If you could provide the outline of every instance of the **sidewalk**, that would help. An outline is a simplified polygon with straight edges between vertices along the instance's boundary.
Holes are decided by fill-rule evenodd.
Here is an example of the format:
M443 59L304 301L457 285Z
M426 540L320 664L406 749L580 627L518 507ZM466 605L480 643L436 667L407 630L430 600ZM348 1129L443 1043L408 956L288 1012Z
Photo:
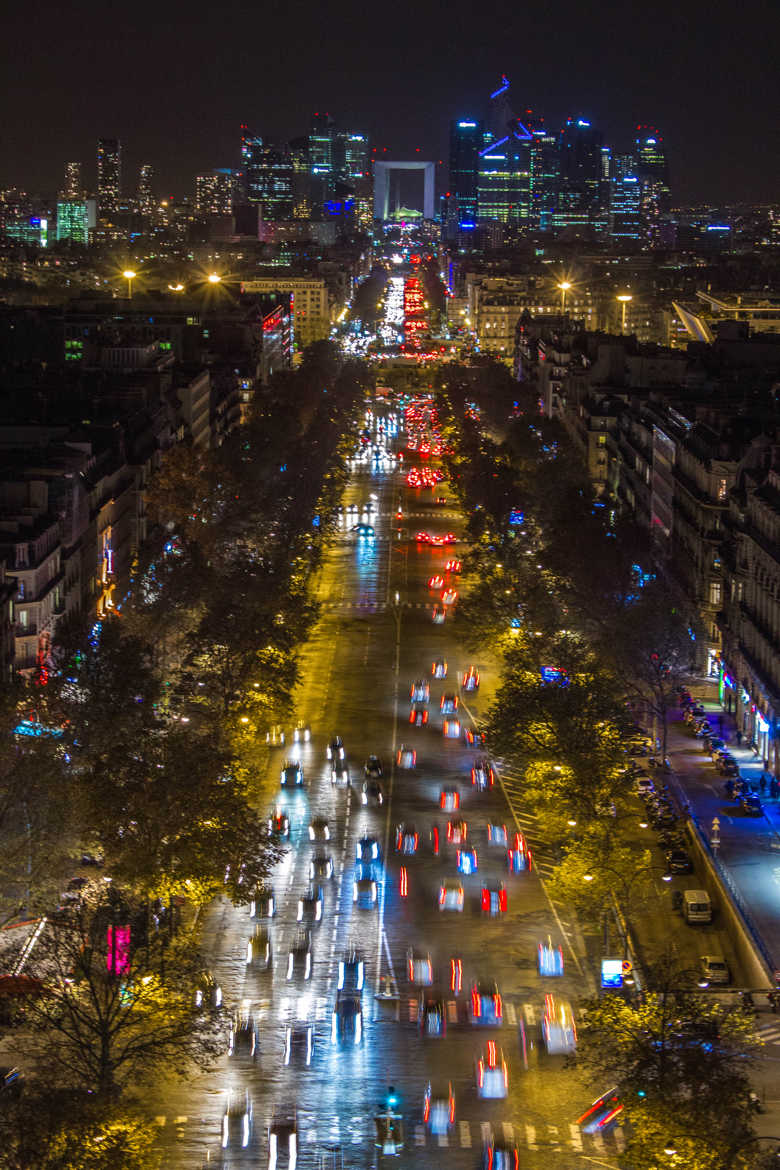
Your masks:
M724 740L738 764L741 778L758 794L763 806L763 816L749 816L726 794L724 777L717 771L709 753L703 750L702 742L684 722L680 709L671 714L668 733L668 754L674 774L695 819L707 839L713 840L713 822L717 819L719 836L718 857L734 887L738 900L743 902L767 951L780 963L780 800L759 789L764 763L750 748L736 744L734 718L720 707L715 684L702 681L690 688L691 692L703 705L710 722Z

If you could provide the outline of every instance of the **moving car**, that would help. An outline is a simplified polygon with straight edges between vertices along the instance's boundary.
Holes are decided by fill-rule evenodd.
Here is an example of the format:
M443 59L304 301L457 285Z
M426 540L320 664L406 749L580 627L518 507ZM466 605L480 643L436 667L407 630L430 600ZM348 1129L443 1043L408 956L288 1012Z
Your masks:
M456 695L450 692L445 692L442 696L440 702L440 709L442 713L446 715L453 714L458 710L458 699Z
M374 527L368 524L362 523L353 527L353 532L355 532L360 540L369 540L375 538L375 531Z
M447 572L460 573L462 570L462 564L460 560L455 558L447 561L445 568Z
M427 707L416 703L411 706L409 717L409 723L414 726L419 727L423 727L427 725L429 718L429 713Z
M507 1097L508 1087L508 1072L507 1065L502 1049L492 1040L487 1040L484 1045L478 1059L475 1064L475 1075L477 1094L481 1099L498 1099Z
M228 1095L223 1113L221 1145L223 1149L245 1148L249 1145L252 1125L252 1103L248 1090L241 1091L235 1090Z
M551 1054L567 1054L576 1051L577 1033L572 1009L570 1004L567 1000L558 998L549 993L545 998L545 1004L542 1025L542 1034L547 1051Z
M434 1086L429 1082L425 1091L423 1107L423 1122L428 1128L431 1135L446 1135L455 1122L455 1099L451 1082Z
M287 1170L296 1170L298 1153L298 1143L297 1120L294 1116L275 1115L269 1126L268 1133L268 1170L276 1170L277 1166L286 1164Z
M445 1002L440 998L430 998L423 996L420 1000L418 1011L418 1026L423 1037L442 1038L446 1035L447 1016Z
M268 928L257 923L247 942L246 959L246 964L260 970L270 970L272 963L272 950Z
M617 1088L613 1087L599 1096L577 1120L576 1124L587 1134L592 1134L609 1132L617 1123L623 1111L623 1105L620 1103Z
M273 888L260 883L254 890L249 905L249 912L250 916L259 918L266 917L273 917L275 913L275 900Z
M343 991L337 993L336 1003L331 1015L331 1043L341 1043L357 1045L361 1043L363 1031L362 1006L360 994Z
M337 991L362 991L364 985L365 971L364 960L360 951L354 948L345 952L339 961L338 972Z
M330 841L330 832L328 822L325 817L319 816L312 819L310 823L308 832L310 841Z
M248 1057L256 1060L257 1040L257 1028L254 1015L248 1012L234 1015L228 1041L228 1053L230 1057Z
M309 724L299 720L294 730L294 742L309 742L311 738L311 730Z
M378 781L372 780L365 780L362 785L361 794L361 803L365 806L371 805L376 806L382 806L384 803L384 793L382 785Z
M281 770L280 782L283 787L299 787L303 786L304 780L304 772L303 765L298 761L286 760Z
M194 991L194 1003L197 1008L202 1007L217 1011L222 1006L223 998L222 988L209 970L203 970L197 978Z
M428 703L430 696L430 687L426 680L418 679L413 682L410 691L410 697L413 702L417 702Z
M458 872L467 875L475 873L478 868L478 862L477 853L475 849L471 847L457 849L456 858L456 865Z
M446 660L440 658L433 661L431 670L432 676L436 679L443 679L447 677L448 667Z
M433 606L431 617L434 624L443 624L446 619L446 609L438 603Z
M758 796L751 794L743 794L739 800L739 804L742 810L747 816L754 817L760 817L764 815L764 811L763 806Z
M428 587L432 590L440 590L444 585L444 578L440 575L433 575L428 581Z
M327 854L318 853L310 860L309 869L309 877L312 882L317 879L324 880L331 880L334 871L332 858Z
M373 909L377 906L378 890L377 883L371 874L370 867L360 867L353 881L353 903L360 909Z
M313 1052L315 1036L313 1024L307 1022L298 1022L286 1025L283 1052L283 1064L288 1067L295 1059L302 1061L306 1067L310 1066Z
M450 588L445 588L441 594L441 603L446 606L454 604L456 602L458 595L457 591Z
M478 690L480 683L480 679L479 672L472 666L463 674L461 684L463 691L472 692Z
M460 808L460 795L458 789L451 786L441 788L440 799L440 808L447 812L456 811Z
M299 897L297 907L297 921L317 924L322 920L323 906L323 894L322 887L318 885L310 885L306 892Z
M447 878L442 881L440 888L438 903L440 911L453 911L462 912L464 907L464 890L462 885L457 879Z
M506 825L488 822L487 829L488 845L504 848L508 848L508 833Z
M443 722L443 734L445 738L456 739L460 739L461 729L461 724L459 719L454 717L448 717Z
M519 1155L517 1146L512 1140L505 1138L496 1138L491 1130L484 1141L482 1159L482 1170L519 1170Z
M481 896L481 909L485 913L495 916L506 913L508 904L507 899L507 893L506 889L502 883L488 883L482 887Z
M326 747L326 758L330 761L336 759L344 759L346 754L342 739L339 735L334 735Z
M401 744L397 752L397 763L399 767L406 769L413 769L416 765L416 750Z
M288 981L301 975L304 980L308 980L311 975L312 956L310 931L306 929L299 929L293 939L288 956L288 961L286 977Z
M396 832L395 847L397 852L407 855L411 855L416 853L419 845L419 835L413 825L406 825L402 824L397 827Z
M700 969L702 978L711 984L728 984L731 980L731 973L727 962L722 956L709 954L700 956Z
M380 860L380 847L377 838L373 836L363 836L356 843L356 860L359 862L373 862Z
M383 777L383 769L381 761L377 756L372 754L367 759L364 766L364 774L367 779L373 779L378 780Z
M480 979L472 985L469 1008L469 1017L472 1024L480 1026L501 1026L503 1022L503 1009L502 998L495 980Z
M430 986L433 982L433 968L430 954L414 948L409 948L407 952L407 972L410 983L420 986Z
M458 846L464 846L467 839L468 831L467 823L463 820L451 820L447 826L447 839L449 843Z
M331 781L333 785L347 787L350 783L350 778L349 769L346 760L337 758L332 761L331 770Z
M482 756L475 759L471 772L472 784L481 791L494 786L494 772L491 764L487 757Z
M281 838L285 838L289 837L290 829L290 823L288 815L282 809L275 809L269 818L268 825L269 831L273 834Z

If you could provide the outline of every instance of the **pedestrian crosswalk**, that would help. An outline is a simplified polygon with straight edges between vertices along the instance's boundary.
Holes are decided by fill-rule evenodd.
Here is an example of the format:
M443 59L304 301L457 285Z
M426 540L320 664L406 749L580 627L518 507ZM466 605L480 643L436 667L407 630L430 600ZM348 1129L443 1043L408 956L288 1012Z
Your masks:
M766 1045L780 1044L780 1019L773 1017L764 1023L757 1024L756 1030L762 1042Z
M376 612L384 612L388 610L431 610L434 600L413 602L403 601L397 604L373 599L363 599L356 601L340 601L332 602L324 601L321 606L323 613L345 613L357 611Z
M624 1134L619 1126L604 1134L586 1134L574 1123L561 1126L503 1121L494 1122L460 1119L445 1134L432 1134L421 1120L407 1123L408 1144L417 1149L448 1148L470 1150L484 1146L492 1138L532 1151L547 1151L566 1148L584 1156L619 1154L626 1148ZM301 1125L300 1132L303 1139L301 1153L303 1160L318 1147L359 1146L373 1145L374 1131L370 1118L363 1116L341 1118L335 1116ZM215 1125L214 1118L159 1115L153 1119L158 1129L172 1131L180 1141L194 1128Z

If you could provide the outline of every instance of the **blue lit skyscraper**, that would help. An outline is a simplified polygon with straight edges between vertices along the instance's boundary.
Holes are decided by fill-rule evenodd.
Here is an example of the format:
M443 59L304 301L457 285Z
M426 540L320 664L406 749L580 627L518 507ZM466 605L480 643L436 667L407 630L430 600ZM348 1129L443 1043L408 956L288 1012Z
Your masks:
M618 239L639 241L642 237L642 186L638 176L636 160L634 155L613 155L611 161L610 178L609 227L610 236Z
M588 228L597 231L605 227L606 201L602 134L585 119L568 119L558 137L560 172L560 182L557 211L554 217L554 225L557 229L574 228Z
M477 184L479 153L483 143L483 130L482 123L474 118L452 120L450 131L449 181L450 187L450 197L458 223L475 224L477 217Z
M289 149L286 144L276 145L264 142L261 137L243 132L241 154L248 202L259 205L263 221L283 220L291 218L293 202L293 166Z
M477 215L480 223L497 222L509 225L527 226L529 221L530 187L530 145L533 140L530 132L513 112L508 98L509 80L503 75L500 86L490 95L490 105L479 154L477 182Z
M669 212L671 199L666 152L662 137L654 127L645 125L638 125L635 152L637 163L637 172L642 188L642 213L645 231L648 237L653 240L657 234L661 219Z

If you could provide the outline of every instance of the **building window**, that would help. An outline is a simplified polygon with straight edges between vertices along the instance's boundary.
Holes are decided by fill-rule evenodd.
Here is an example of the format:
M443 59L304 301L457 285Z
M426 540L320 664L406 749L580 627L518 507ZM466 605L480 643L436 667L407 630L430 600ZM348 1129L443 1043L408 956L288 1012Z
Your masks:
M24 598L25 594L25 585L23 580L18 580L17 585L17 596L20 600Z
M25 566L28 564L28 545L26 543L16 545L16 567Z
M28 625L28 611L24 610L19 610L18 615L19 623L22 627L26 628Z
M713 581L710 583L709 594L709 601L711 605L720 605L721 602L722 588L720 581Z
M727 480L724 478L720 478L718 481L718 500L721 501L725 500L727 495Z
M599 434L597 437L599 447L600 446L605 446L607 441L607 437L603 434Z

